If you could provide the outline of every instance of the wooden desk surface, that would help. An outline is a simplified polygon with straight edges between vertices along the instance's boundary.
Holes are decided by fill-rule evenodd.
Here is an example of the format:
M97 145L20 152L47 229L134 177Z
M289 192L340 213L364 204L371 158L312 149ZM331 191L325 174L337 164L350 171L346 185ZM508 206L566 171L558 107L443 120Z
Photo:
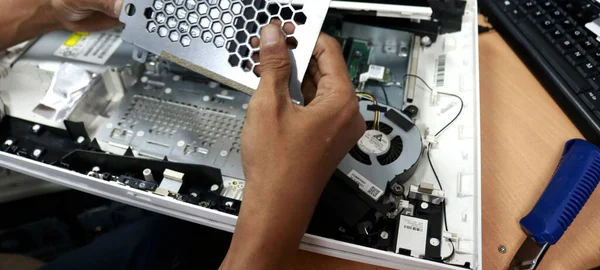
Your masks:
M570 121L526 67L497 33L493 31L480 36L481 121L482 129L482 157L483 251L484 269L505 269L525 238L525 234L520 230L519 219L529 212L545 188L559 160L564 143L570 139L582 136ZM600 191L596 191L557 245L550 248L539 269L589 269L600 265ZM297 259L294 269L386 269L301 251ZM502 244L508 249L505 254L500 254L497 247Z

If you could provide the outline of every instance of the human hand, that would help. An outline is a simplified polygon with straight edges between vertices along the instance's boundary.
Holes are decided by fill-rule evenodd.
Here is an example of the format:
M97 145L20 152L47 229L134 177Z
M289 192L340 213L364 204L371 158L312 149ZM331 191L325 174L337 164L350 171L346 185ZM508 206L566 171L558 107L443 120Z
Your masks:
M307 105L303 107L295 105L292 101L288 90L290 77L290 60L285 40L277 25L269 25L262 28L260 44L260 85L250 101L242 136L242 161L246 178L244 199L230 250L222 268L269 269L280 269L295 253L308 224L321 193L339 163L363 134L366 127L364 120L359 111L359 107L338 41L324 34L320 36L313 54L313 61L308 70L303 89Z
M74 31L95 31L113 28L119 25L118 17L122 8L123 0L48 0L52 8L54 15L64 28Z

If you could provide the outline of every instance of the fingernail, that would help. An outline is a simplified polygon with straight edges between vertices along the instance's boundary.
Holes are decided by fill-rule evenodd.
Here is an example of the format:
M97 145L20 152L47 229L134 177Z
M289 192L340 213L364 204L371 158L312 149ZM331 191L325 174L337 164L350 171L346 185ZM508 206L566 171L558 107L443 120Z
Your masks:
M267 25L262 29L261 36L261 40L262 46L268 46L279 43L282 37L282 35L279 27L272 25Z
M120 16L121 8L122 10L123 0L116 0L114 6L114 14L117 18L118 17Z

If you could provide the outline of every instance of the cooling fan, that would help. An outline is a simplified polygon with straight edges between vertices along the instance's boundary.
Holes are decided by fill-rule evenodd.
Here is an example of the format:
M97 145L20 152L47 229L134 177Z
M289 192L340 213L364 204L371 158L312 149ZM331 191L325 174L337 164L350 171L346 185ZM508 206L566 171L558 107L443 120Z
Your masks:
M359 188L372 198L377 201L383 194L388 182L404 183L411 177L422 154L422 141L420 132L407 115L393 108L383 105L373 106L372 101L360 101L360 111L366 121L367 129L365 133L340 164L338 169L358 184ZM375 118L375 111L379 111L379 123L374 125Z

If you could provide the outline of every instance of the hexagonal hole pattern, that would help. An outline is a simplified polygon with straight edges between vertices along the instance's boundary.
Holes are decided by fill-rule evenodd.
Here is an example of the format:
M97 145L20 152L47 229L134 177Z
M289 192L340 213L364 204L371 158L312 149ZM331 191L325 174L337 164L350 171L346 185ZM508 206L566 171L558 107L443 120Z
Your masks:
M255 18L254 17L256 13L255 9L252 7L247 7L244 11L244 16L247 20L251 20Z
M153 18L154 16L154 11L153 9L149 7L144 10L144 14L145 18L149 20Z
M167 19L167 24L166 24L170 29L171 27L171 29L176 27L177 25L177 19L173 18L175 17L169 17L171 18Z
M185 5L188 10L194 10L196 6L196 4L197 4L195 0L187 0Z
M155 22L151 21L147 24L147 30L150 34L151 33L155 32L157 28L157 24Z
M242 31L239 31L236 35L236 39L240 44L248 42L247 41L248 37L246 33Z
M235 67L239 65L240 61L239 57L236 55L231 55L228 60L228 61L232 67Z
M238 48L238 54L243 58L245 58L249 56L250 54L250 49L245 45L243 45Z
M299 25L304 25L306 23L307 19L306 15L302 12L299 12L295 14L294 21Z
M179 41L180 33L176 31L171 31L169 35L169 39L173 42L175 42Z
M190 25L186 22L184 21L179 24L178 29L181 33L187 33L189 31L190 27Z
M297 48L298 46L298 42L296 38L294 37L289 37L287 38L286 39L286 43L288 47L289 50L293 50Z
M199 17L197 13L193 12L188 15L188 22L192 24L194 24L198 23L199 19Z
M243 60L241 64L242 69L246 72L250 72L252 70L253 66L253 64L248 60Z
M268 13L271 15L275 15L279 14L280 8L280 7L278 3L270 3L267 8Z
M205 4L203 3L198 6L198 12L202 15L207 14L208 10L208 6Z
M177 18L183 20L187 15L187 11L183 8L178 8L176 14Z
M258 29L258 24L252 21L251 21L246 24L246 30L249 34L253 34L257 33Z
M283 30L286 35L290 35L294 34L295 30L295 26L292 22L288 22L283 25Z
M215 36L214 43L217 48L220 48L224 46L226 41L224 37L222 36L217 36L216 38Z
M160 24L164 23L165 22L167 18L165 14L163 13L158 13L155 18L156 22Z
M245 20L241 17L237 17L234 21L233 25L236 29L240 30L244 28L245 22Z
M288 20L292 19L293 13L293 11L291 7L287 6L282 9L280 15L283 20Z
M269 17L266 12L259 12L257 15L256 20L258 23L262 25L266 23L269 19Z
M182 46L186 47L190 46L191 42L191 38L189 36L185 35L186 36L181 37L181 42Z
M194 38L198 38L200 36L201 32L200 28L199 28L195 26L190 29L190 35Z
M224 13L223 14L221 20L224 24L228 24L232 22L233 21L233 17L230 12L226 12Z
M147 20L146 25L146 30L172 42L176 42L183 47L190 47L195 39L201 39L204 43L213 45L217 48L222 48L228 51L230 56L228 60L232 67L240 67L246 72L252 72L260 78L260 43L259 36L261 27L270 22L280 25L286 37L286 42L290 50L296 49L299 41L293 36L297 27L306 23L307 17L301 10L297 10L289 4L282 5L275 0L152 0L148 8L144 8L144 15Z
M235 34L235 30L231 27L226 27L224 30L224 34L226 38L230 39L233 38L234 34Z
M219 6L222 10L226 10L228 9L230 5L230 1L228 0L220 0Z
M226 45L226 49L231 53L235 53L237 49L237 43L234 41L229 41Z
M155 0L153 4L154 9L157 10L161 10L164 6L164 2L161 0Z
M202 37L201 37L204 42L207 43L211 42L213 37L213 35L210 31L206 31L202 33Z
M220 15L220 10L219 12L218 8L212 8L209 13L209 16L214 20L218 19Z
M165 11L168 15L172 15L175 11L175 7L174 5L169 3L169 4L166 5L164 11L165 9Z

